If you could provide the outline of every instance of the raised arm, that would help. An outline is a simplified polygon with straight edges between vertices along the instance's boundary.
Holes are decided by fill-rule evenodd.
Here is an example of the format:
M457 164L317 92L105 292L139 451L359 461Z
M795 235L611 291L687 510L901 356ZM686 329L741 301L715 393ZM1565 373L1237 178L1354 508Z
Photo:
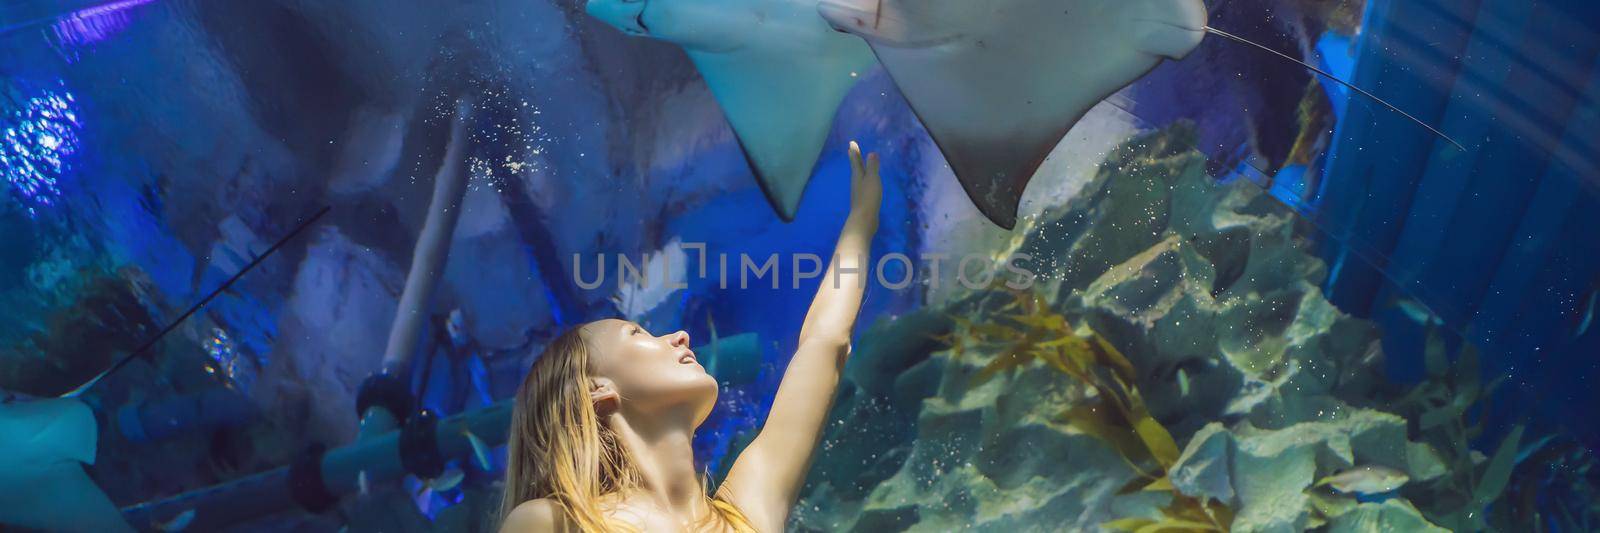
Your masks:
M850 347L850 338L869 276L870 242L877 229L882 193L876 153L863 160L859 147L853 141L850 146L851 176L851 209L837 242L835 251L802 326L797 349L786 370L767 419L758 436L746 447L731 468L721 490L764 531L781 531L801 487L822 433Z

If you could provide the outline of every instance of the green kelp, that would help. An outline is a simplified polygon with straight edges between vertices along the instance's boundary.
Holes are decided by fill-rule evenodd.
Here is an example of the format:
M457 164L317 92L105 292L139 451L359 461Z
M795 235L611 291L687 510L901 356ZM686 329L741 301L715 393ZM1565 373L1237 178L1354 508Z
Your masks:
M1503 531L1600 531L1600 460L1585 446L1576 440L1550 435L1526 446L1518 455L1506 497L1499 502L1504 512L1491 513L1491 525Z
M1431 520L1457 531L1506 530L1540 530L1547 526L1545 518L1568 525L1562 530L1587 531L1586 524L1600 523L1600 506L1593 505L1593 495L1600 494L1595 477L1583 473L1596 461L1587 451L1570 443L1551 445L1554 435L1529 439L1523 426L1512 427L1481 452L1471 447L1484 439L1487 421L1483 417L1504 377L1484 383L1478 347L1464 342L1452 361L1445 342L1449 332L1428 321L1422 356L1428 377L1392 403L1414 421L1418 437L1438 450L1447 468L1446 475L1405 490ZM1551 506L1557 516L1541 517L1538 500L1541 490L1568 503Z
M983 322L952 316L957 326L950 336L952 358L959 358L965 347L975 345L991 349L1000 354L970 378L975 386L1036 360L1090 388L1093 394L1083 402L1067 406L1059 415L1060 420L1112 447L1139 476L1123 487L1123 492L1144 491L1170 493L1173 500L1161 509L1162 519L1128 518L1105 523L1105 527L1129 531L1228 531L1234 516L1231 509L1215 501L1194 498L1175 491L1167 473L1179 457L1179 448L1169 431L1152 417L1135 383L1139 377L1131 362L1107 340L1086 325L1074 328L1068 318L1044 305L1038 295L1016 291L1013 301L1002 307L996 320Z

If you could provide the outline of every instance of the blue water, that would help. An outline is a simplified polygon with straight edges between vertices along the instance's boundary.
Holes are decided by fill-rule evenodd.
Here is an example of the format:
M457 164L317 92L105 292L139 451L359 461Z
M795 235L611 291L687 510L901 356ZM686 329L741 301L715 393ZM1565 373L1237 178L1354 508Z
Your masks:
M1317 336L1305 368L1261 371L1263 385L1282 372L1326 373L1315 358L1356 360L1372 337L1372 375L1324 392L1348 409L1370 409L1401 417L1410 441L1440 447L1449 475L1416 481L1390 496L1438 525L1550 531L1596 530L1600 469L1600 6L1584 0L1209 1L1213 25L1289 53L1396 105L1454 138L1465 150L1335 82L1229 41L1209 39L1186 60L1167 62L1097 108L1062 144L1069 164L1047 164L1024 200L1025 227L1008 234L977 214L892 79L878 66L866 72L841 106L794 222L783 223L751 176L749 162L694 65L673 44L626 36L563 1L479 0L449 6L410 1L219 0L16 1L0 7L0 387L11 403L58 395L83 383L134 352L256 258L267 258L192 316L82 396L100 424L98 455L86 468L96 487L119 509L152 502L159 521L198 508L196 529L466 530L487 525L504 459L485 468L451 457L450 468L466 472L461 487L427 493L416 476L374 482L369 494L315 514L294 505L220 513L181 498L290 464L314 443L333 448L355 443L357 389L380 365L447 138L449 94L472 94L477 102L460 220L410 368L419 403L446 417L477 412L511 396L544 343L564 328L600 317L628 316L660 333L683 329L696 345L751 333L756 339L696 440L697 460L718 477L765 416L818 281L726 288L712 274L633 309L614 277L593 290L573 284L574 258L623 254L640 261L676 243L701 243L711 258L806 254L827 257L850 204L844 144L852 140L880 154L886 188L874 256L1100 247L1061 255L1119 264L1159 241L1090 221L1116 209L1117 183L1134 183L1141 170L1102 162L1172 141L1204 171L1191 198L1252 198L1244 206L1204 208L1242 217L1282 217L1284 241L1222 231L1194 237L1216 267L1210 276L1258 289L1238 301L1272 299L1286 289L1306 302L1330 303L1339 323L1308 334L1278 322L1312 319L1259 312L1230 333L1238 338L1188 339L1186 355L1229 366L1227 353L1264 337ZM1082 395L1048 392L1028 369L1008 378L981 424L949 414L941 400L980 402L971 390L957 391L948 352L931 346L851 369L791 529L1058 530L1103 523L1147 503L1048 493L1085 507L1073 520L994 501L1032 501L1044 487L1122 485L1118 478L1056 471L1050 465L1072 465L1099 451L994 413ZM1223 415L1223 405L1247 394L1168 358L1175 325L1138 326L1108 304L1085 303L1099 272L1046 275L1078 291L1039 287L1072 320L1093 326L1131 356L1145 395L1182 450L1209 423L1273 430L1303 421L1285 413ZM988 311L960 305L962 291L919 284L869 289L858 321L857 347L920 313L992 319ZM1480 382L1487 391L1441 426L1429 425L1408 392ZM1517 452L1503 487L1479 501L1471 494L1493 476L1496 453L1513 433ZM327 215L267 256L269 248L324 206ZM1041 455L1037 463L1005 467L996 457ZM924 499L900 507L877 501L890 493ZM1303 288L1284 271L1314 264ZM1279 251L1293 256L1275 267L1255 262ZM452 310L465 317L457 332L446 330ZM1436 427L1480 428L1441 436Z

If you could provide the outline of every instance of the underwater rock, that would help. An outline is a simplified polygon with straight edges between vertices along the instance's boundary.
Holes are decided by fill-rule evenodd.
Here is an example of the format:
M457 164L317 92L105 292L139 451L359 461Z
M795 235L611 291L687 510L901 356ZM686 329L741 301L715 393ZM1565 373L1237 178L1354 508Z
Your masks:
M544 277L532 275L524 269L484 269L481 265L498 265L524 264L529 262L527 251L518 241L514 231L502 229L482 236L468 237L458 232L452 243L443 278L443 287L453 306L463 309L468 336L480 344L493 349L507 349L524 345L532 335L531 324L550 323L551 305L545 293ZM463 211L463 225L472 219L473 211ZM468 191L469 203L476 194Z
M1398 531L1412 532L1440 533L1450 531L1428 522L1416 508L1406 501L1398 499L1390 499L1379 503L1360 503L1342 514L1330 518L1327 531L1331 533L1372 533Z
M1059 281L1062 292L1083 288L1115 265L1123 263L1161 241L1163 232L1169 227L1174 182L1184 177L1205 180L1203 160L1188 148L1187 136L1193 134L1187 128L1177 127L1163 133L1137 137L1113 151L1084 190L1057 213L1048 212L1043 216L1048 220L1037 225L1041 230L1030 233L1020 250L1035 257L1049 271L1040 276Z
M353 437L356 426L355 392L362 380L379 367L405 275L378 252L350 240L332 227L318 231L294 277L293 289L281 322L281 338L274 348L273 359L285 363L269 367L263 383L276 383L277 404L265 410L292 418L299 412L311 419L303 422L305 434L341 443ZM314 408L310 405L335 406L339 408Z
M906 408L917 405L925 398L932 396L937 393L939 383L944 370L943 361L938 359L927 359L902 372L894 379L893 390L890 396L892 405L898 408Z
M1314 477L1317 442L1308 442L1298 433L1270 434L1257 438L1235 439L1231 480L1237 496L1233 502L1236 512L1233 528L1237 531L1300 531L1305 530L1310 517L1307 509L1308 497L1303 491L1310 486Z
M646 254L639 264L633 263L631 259L625 261L619 257L618 275L616 292L611 299L618 311L627 319L647 324L653 323L645 318L660 312L662 307L678 290L687 288L686 278L689 272L687 254L680 239L674 238L657 251ZM672 323L677 321L661 321L657 323Z
M860 342L853 350L845 369L845 376L871 394L886 396L891 394L897 377L907 370L927 360L940 347L936 337L948 333L953 323L944 313L926 309L922 309L899 317L879 320L860 335Z
M1444 473L1443 465L1428 445L1406 441L1406 421L1398 416L1371 410L1357 410L1336 416L1332 421L1305 422L1277 430L1259 429L1246 422L1231 430L1216 422L1197 432L1171 473L1172 484L1179 491L1190 496L1217 499L1228 503L1236 512L1234 531L1299 531L1307 528L1313 518L1310 493L1315 480L1356 465L1382 465L1420 481L1436 478Z
M816 462L807 478L811 487L809 499L827 502L808 513L804 501L795 508L798 515L811 517L806 523L829 523L838 514L852 515L860 511L861 501L872 488L895 474L912 451L910 446L923 400L937 393L945 378L944 361L931 355L941 347L935 337L948 333L952 325L948 315L927 308L904 315L876 322L863 333L845 368L845 382L829 419L851 422L830 425L822 441L827 452L850 460ZM874 510L879 522L893 523L906 517ZM842 513L842 504L851 510Z
M1044 302L1068 318L1081 335L1098 334L1128 358L1137 373L1136 385L1152 416L1186 447L1169 476L1181 495L1225 502L1235 511L1238 531L1289 531L1316 525L1314 480L1359 464L1387 465L1416 480L1435 479L1446 469L1431 446L1407 440L1405 418L1351 407L1378 383L1373 370L1382 364L1375 326L1333 308L1318 287L1328 267L1311 252L1291 210L1246 181L1218 183L1205 174L1203 158L1191 148L1192 127L1180 125L1129 140L1111 153L1094 179L1075 198L1051 210L1021 238L1015 249L1038 258ZM974 386L973 377L1002 354L980 348L941 351L901 345L892 362L863 361L847 372L859 390L847 403L863 405L863 397L893 393L891 411L835 408L831 432L790 525L801 531L1004 529L1092 530L1117 518L1158 516L1173 494L1153 490L1119 494L1136 474L1115 448L1059 418L1064 409L1094 400L1095 391L1034 360ZM979 291L930 303L924 313L956 315L979 323L997 316L1009 295ZM909 418L892 411L917 409L909 434L874 440L873 424ZM921 319L874 325L874 335L915 326ZM891 477L853 476L867 467L878 472L897 463Z
M1163 316L1184 295L1173 286L1188 279L1185 257L1178 249L1181 242L1177 235L1172 235L1151 248L1114 267L1090 284L1083 294L1084 305L1106 309L1116 315L1126 317L1145 327Z
M93 379L113 364L118 356L134 351L159 329L155 314L156 306L148 299L150 280L143 270L129 266L113 270L96 264L60 273L59 283L41 298L48 305L20 304L44 287L23 286L0 294L0 315L7 323L0 327L0 340L6 341L0 351L0 392L13 392L36 396L57 396L71 391Z
M1048 236L1031 236L1023 249L1059 264L1058 306L1070 311L1081 307L1093 329L1106 335L1144 372L1139 387L1150 398L1152 413L1179 433L1188 433L1221 416L1250 417L1260 425L1275 427L1292 418L1283 410L1315 411L1319 402L1287 398L1277 393L1287 387L1324 394L1335 386L1361 392L1378 361L1367 352L1378 331L1371 325L1343 314L1326 301L1318 286L1327 274L1324 262L1308 253L1290 210L1247 182L1217 183L1199 170L1199 154L1183 149L1187 126L1176 126L1160 133L1134 139L1112 155L1082 198L1094 199L1066 205ZM1139 242L1146 248L1129 251L1129 242ZM1097 272L1085 265L1108 265Z
M358 108L352 112L349 126L342 135L342 147L339 151L330 174L328 185L330 193L342 195L366 192L381 186L391 179L402 156L404 139L408 128L401 113L373 105Z
M1169 473L1169 477L1176 490L1188 495L1225 501L1232 501L1235 495L1232 485L1228 459L1231 443L1231 436L1221 424L1211 424L1203 428L1193 436L1188 446L1178 460L1177 465Z
M995 382L984 393L968 396L954 404L935 399L928 402L918 422L918 434L897 472L870 491L857 516L831 522L809 522L801 525L809 529L856 531L894 530L947 531L975 525L995 529L1041 524L1058 524L1067 529L1086 529L1111 518L1110 503L1119 488L1131 477L1114 452L1090 436L1042 419L1043 412L1020 416L1028 422L1011 422L999 397L1009 389Z

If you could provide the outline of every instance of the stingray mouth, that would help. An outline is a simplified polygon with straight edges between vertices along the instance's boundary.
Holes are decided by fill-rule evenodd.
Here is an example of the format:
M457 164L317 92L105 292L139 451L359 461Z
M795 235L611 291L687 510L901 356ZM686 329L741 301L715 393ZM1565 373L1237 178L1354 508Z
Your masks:
M868 36L875 34L881 23L879 2L872 0L824 0L818 3L818 9L819 13L835 31Z
M1206 30L1204 26L1198 27L1193 27L1189 24L1165 20L1142 18L1137 19L1132 19L1136 22L1154 24L1181 31L1186 32L1203 34Z
M647 0L588 0L585 4L585 11L590 15L608 24L629 35L643 36L649 34L649 30L643 19L647 4Z
M1135 40L1139 49L1147 53L1175 60L1182 59L1199 46L1206 34L1206 30L1204 20L1139 18L1132 21L1140 25L1135 32Z
M941 35L930 32L918 32L897 13L885 15L882 10L882 0L823 0L818 3L818 12L835 31L857 35L873 43L899 48L923 48L936 46L961 39L964 34L949 34Z

